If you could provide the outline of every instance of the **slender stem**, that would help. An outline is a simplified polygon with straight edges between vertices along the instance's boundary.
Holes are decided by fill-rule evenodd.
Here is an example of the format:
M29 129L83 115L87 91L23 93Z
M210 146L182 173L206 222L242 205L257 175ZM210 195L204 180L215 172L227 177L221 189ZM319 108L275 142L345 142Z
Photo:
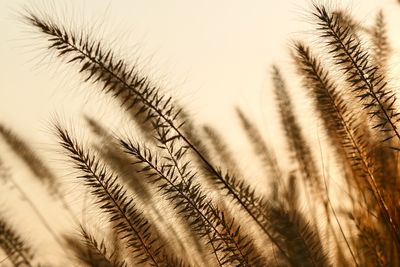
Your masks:
M356 257L345 234L340 222L338 218L335 210L331 202L329 194L328 187L326 181L325 173L324 168L322 168L322 176L324 183L324 188L326 193L327 201L337 224L348 248L354 262L357 267L359 267L359 265L356 259ZM322 149L319 137L318 140L320 151L321 162L322 166L324 166L324 159L322 153Z

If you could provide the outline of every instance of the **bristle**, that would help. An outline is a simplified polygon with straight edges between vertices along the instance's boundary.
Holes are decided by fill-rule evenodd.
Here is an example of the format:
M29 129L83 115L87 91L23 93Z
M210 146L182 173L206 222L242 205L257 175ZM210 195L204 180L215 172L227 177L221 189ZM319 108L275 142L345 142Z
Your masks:
M27 244L21 238L9 225L1 216L0 221L0 249L3 250L8 257L8 259L15 267L24 266L33 267L34 257L31 250Z
M279 186L281 186L284 178L281 170L279 166L275 155L273 151L268 147L256 125L237 107L236 111L242 125L242 127L249 139L253 147L255 154L259 157L269 174L270 185L273 194L278 194L279 190ZM275 199L279 196L274 195L276 196L272 196L273 199Z
M397 103L395 93L388 88L386 80L380 68L371 61L369 53L365 50L355 32L339 17L333 13L329 13L324 6L315 5L315 16L318 20L318 30L321 34L320 35L325 41L330 50L329 52L344 75L353 93L359 100L362 103L363 107L373 121L373 128L381 131L384 136L383 141L388 141L394 137L400 142L400 133L397 125L400 115L397 110Z
M48 190L50 194L55 198L61 202L62 206L68 213L74 222L75 224L79 221L67 201L61 190L61 185L56 176L34 151L25 140L24 140L11 130L0 124L0 134L6 142L12 149L21 159L34 175Z
M242 266L252 266L251 263L259 258L249 258L249 254L252 250L252 246L248 239L240 235L238 227L231 229L231 224L225 221L224 214L208 199L206 194L202 190L200 185L194 182L196 174L190 170L189 163L185 163L180 167L175 160L171 159L172 155L172 151L171 142L166 141L175 139L166 139L165 135L160 141L170 153L169 157L166 158L172 161L164 164L162 159L152 153L147 147L135 144L131 141L120 140L121 144L125 149L128 154L132 155L135 160L134 163L142 165L142 172L145 173L152 183L156 184L162 193L174 206L178 214L182 214L190 224L193 231L202 238L207 239L206 244L210 244L217 261L222 266L233 264L239 264ZM184 151L176 150L175 155L183 156Z
M29 145L21 138L17 134L13 132L8 128L1 124L0 125L0 134L4 140L11 148L21 159L32 172L35 176L38 179L45 184L50 188L53 194L57 187L58 187L58 183L56 177Z
M290 94L287 90L285 83L278 68L274 65L273 70L273 74L274 90L278 104L282 122L289 144L289 148L292 152L297 160L299 165L300 171L306 181L308 181L316 189L322 188L318 170L315 163L309 146L304 137L299 123L295 115L294 107L292 106Z
M397 266L392 264L397 260L388 256L389 250L386 249L387 244L387 240L384 240L385 233L381 233L384 228L377 227L375 219L369 216L362 212L359 212L355 217L351 217L354 219L356 227L358 231L356 238L355 245L360 252L359 256L362 266Z
M118 183L118 178L112 173L108 171L107 167L100 162L91 152L87 151L81 146L59 125L55 125L60 144L68 155L74 164L76 169L82 173L77 177L82 180L84 185L89 189L91 193L97 200L97 204L103 211L109 215L109 221L113 224L116 231L120 236L122 241L126 247L132 250L135 261L139 264L146 262L154 266L161 266L165 260L162 246L157 238L153 236L151 226L142 213L135 206L133 199L128 196L126 189Z
M372 53L372 57L374 61L374 64L378 65L380 69L386 69L388 66L389 56L391 53L391 48L387 32L387 27L384 14L381 9L376 16L375 23L369 32L372 43L371 49Z
M308 90L318 112L319 116L322 120L326 131L332 145L343 162L350 164L354 171L364 178L365 174L373 171L372 163L370 159L371 149L368 144L360 124L335 84L329 74L324 68L322 63L311 53L310 48L299 42L295 44L295 51L293 55L297 63L298 71L303 80L303 86Z
M225 174L221 171L219 171L219 177L223 177L223 180L217 179L213 180L215 184L221 187L220 189L233 197L234 200L237 201L240 206L245 208L245 210L254 221L273 244L278 249L280 253L284 258L288 257L278 241L277 242L268 227L270 222L269 220L268 213L270 206L268 202L253 189L242 180L237 178L229 173L225 173Z
M324 6L315 6L315 15L319 21L318 24L320 27L321 37L327 39L327 45L331 48L330 52L338 65L346 76L346 80L351 88L353 93L357 96L372 119L377 118L373 129L380 129L385 137L384 141L388 141L394 137L400 141L400 136L397 127L397 122L400 115L397 111L396 96L391 90L387 88L385 79L378 66L373 65L370 60L368 52L364 50L359 40L357 40L356 35L347 25L333 14L328 12ZM387 204L374 176L369 174L371 186L373 188L375 196L381 208L382 213L389 227L392 228L394 241L400 249L400 239L398 227L395 222L393 214L391 214Z
M315 197L319 199L325 209L327 214L326 196L322 193L323 189L320 175L317 167L309 144L305 138L295 112L288 89L278 67L274 66L272 76L275 96L278 103L278 108L281 121L288 145L289 152L291 156L297 164L298 169L304 189L307 200L310 206L309 210L315 220L316 216L316 206L310 199Z
M320 266L330 266L327 256L324 250L315 228L306 221L301 214L295 211L286 211L281 208L271 208L270 211L271 229L276 232L278 238L280 238L283 245L287 251L292 266L311 266L315 267Z
M75 254L80 263L90 267L127 267L127 263L122 260L115 257L115 251L110 253L109 254L108 249L104 240L98 241L81 226L80 237L82 238L75 238L71 236L66 236L65 238L67 245Z
M216 129L215 129L210 126L205 125L204 127L203 125L203 130L206 135L207 141L208 139L210 143L213 148L214 154L216 154L219 161L226 168L236 173L240 173L237 162L236 161L233 157L232 153L220 134L218 133Z
M137 67L131 67L122 59L118 59L112 50L104 48L102 43L91 39L90 36L76 34L59 26L52 21L40 18L34 14L29 12L24 16L27 21L41 32L47 36L50 43L48 49L56 51L58 56L69 64L74 64L80 66L79 73L84 74L85 80L99 86L106 93L119 100L122 106L129 110L135 120L142 129L144 134L149 134L153 128L152 124L157 123L159 128L165 123L177 130L184 125L183 121L178 123L181 110L173 103L171 98L161 93L159 88L147 77L141 74Z

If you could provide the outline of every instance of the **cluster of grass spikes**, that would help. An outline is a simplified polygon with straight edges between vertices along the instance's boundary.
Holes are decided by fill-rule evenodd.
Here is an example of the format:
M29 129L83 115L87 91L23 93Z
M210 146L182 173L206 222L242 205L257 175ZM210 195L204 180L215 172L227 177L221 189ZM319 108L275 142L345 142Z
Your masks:
M25 11L24 20L48 42L47 50L82 77L82 81L120 104L120 111L136 121L134 126L142 132L140 139L117 134L98 119L87 116L83 117L94 141L87 145L60 122L54 122L52 128L66 165L77 185L90 196L91 201L85 216L94 217L87 221L73 209L62 189L63 181L29 145L6 125L0 125L0 138L22 161L28 170L47 190L54 203L64 209L76 233L58 232L47 220L49 215L36 207L35 202L15 180L6 158L0 159L0 178L5 183L12 184L12 193L19 194L37 216L25 220L37 220L48 233L24 236L6 211L0 215L0 256L0 266L156 266L160 267L195 266L358 266L400 266L400 203L399 198L400 166L397 158L400 148L399 110L396 94L387 76L392 49L386 31L385 16L378 12L373 26L363 26L343 10L332 10L316 3L311 11L318 44L309 45L303 41L294 41L290 52L300 80L324 133L323 140L332 151L339 170L335 175L343 184L344 191L329 193L326 177L331 175L320 168L315 157L315 147L306 137L294 106L296 102L278 66L271 67L272 81L281 127L287 146L284 150L291 163L287 168L263 137L262 131L243 110L236 109L237 116L254 152L254 160L268 179L265 190L258 190L252 182L252 178L238 168L237 158L217 130L209 126L198 127L187 112L151 78L83 31L76 32L56 23L48 16L30 11ZM35 239L46 234L50 235L55 245L63 249L64 258L58 257L58 262L48 262L40 256L43 250Z

